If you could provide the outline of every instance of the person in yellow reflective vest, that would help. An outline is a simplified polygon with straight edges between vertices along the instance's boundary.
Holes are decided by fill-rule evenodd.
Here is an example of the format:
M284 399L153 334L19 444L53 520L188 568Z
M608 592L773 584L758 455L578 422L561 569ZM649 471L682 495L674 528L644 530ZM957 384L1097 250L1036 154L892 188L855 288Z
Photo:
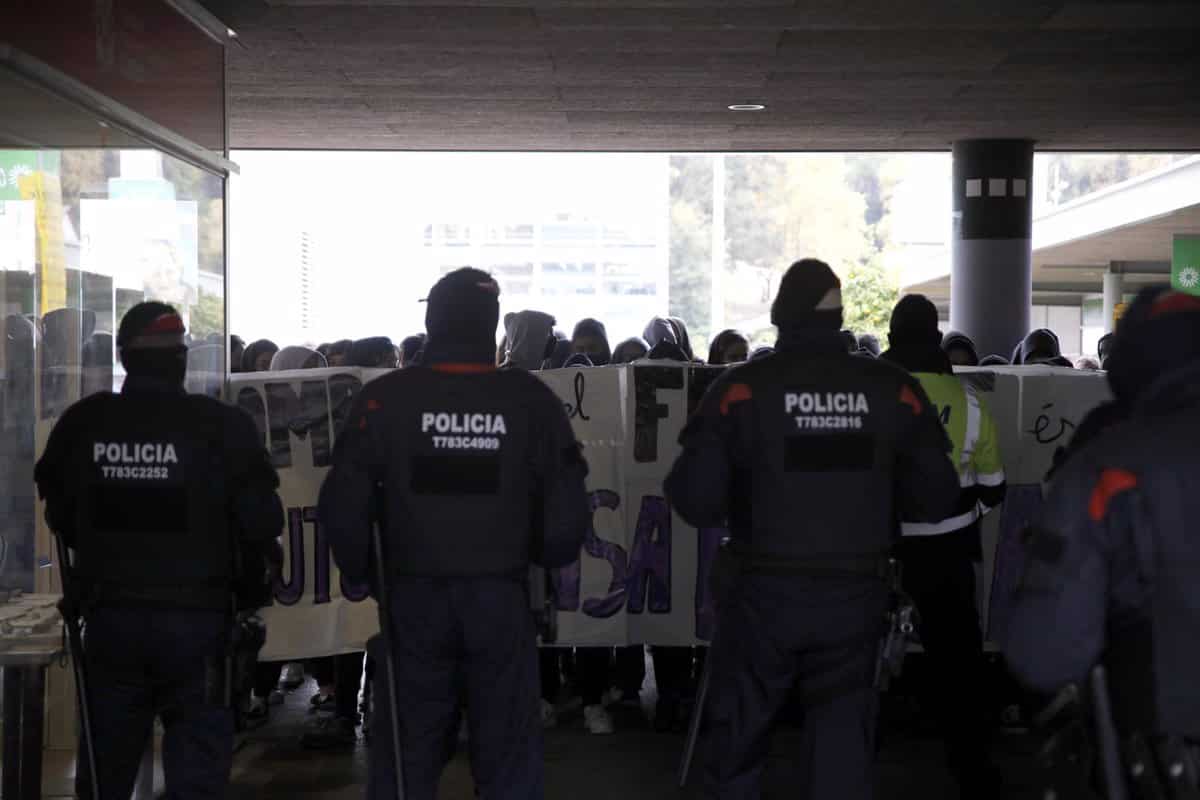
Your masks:
M976 564L982 559L979 519L1004 500L1005 478L995 422L980 391L954 374L949 360L942 348L936 306L922 295L908 295L897 304L890 323L889 348L881 357L906 369L918 379L934 407L953 445L951 457L959 473L961 490L958 506L951 515L937 522L901 522L902 537L896 551L904 567L904 586L918 607L920 637L929 659L933 705L943 728L949 765L958 781L963 798L986 798L1000 792L996 772L990 762L990 726L986 723L983 699L983 638L976 602Z

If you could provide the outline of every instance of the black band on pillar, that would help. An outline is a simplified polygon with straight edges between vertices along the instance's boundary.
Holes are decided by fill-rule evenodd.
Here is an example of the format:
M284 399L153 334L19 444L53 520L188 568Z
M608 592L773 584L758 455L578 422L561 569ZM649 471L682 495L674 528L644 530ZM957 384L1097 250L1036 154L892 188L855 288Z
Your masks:
M962 239L1030 239L1032 230L1032 176L1033 140L981 139L955 142L953 149L953 209L955 217L955 237Z

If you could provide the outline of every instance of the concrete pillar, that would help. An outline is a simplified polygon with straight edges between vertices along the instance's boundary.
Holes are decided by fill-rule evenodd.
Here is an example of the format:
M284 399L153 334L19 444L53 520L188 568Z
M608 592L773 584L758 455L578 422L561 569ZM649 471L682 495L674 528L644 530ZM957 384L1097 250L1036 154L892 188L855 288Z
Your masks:
M1109 271L1103 277L1103 321L1105 333L1112 333L1115 329L1114 317L1117 305L1123 301L1123 276L1120 271L1110 267Z
M973 338L981 356L992 354L1009 355L1017 343L1029 332L1032 301L1032 255L1031 251L1033 142L1029 140L964 140L953 145L953 218L951 295L951 327Z

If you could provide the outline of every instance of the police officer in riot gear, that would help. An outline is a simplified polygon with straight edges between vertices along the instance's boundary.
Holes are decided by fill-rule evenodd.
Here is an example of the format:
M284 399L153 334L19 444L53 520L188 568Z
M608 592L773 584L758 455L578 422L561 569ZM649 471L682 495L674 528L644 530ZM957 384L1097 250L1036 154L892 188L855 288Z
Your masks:
M493 800L542 797L542 732L534 625L526 582L531 562L554 568L576 560L591 518L584 484L587 468L560 401L542 382L523 370L497 370L494 363L499 287L487 272L466 268L447 274L430 291L426 319L428 334L421 365L378 378L364 386L349 413L320 496L319 517L343 574L355 580L375 579L370 543L372 523L381 524L397 686L379 680L374 699L376 710L391 706L386 693L395 689L399 707L405 798L433 800L460 708L466 708L474 776L481 796ZM381 719L372 728L369 797L396 797L390 724Z
M265 582L266 558L283 526L282 508L275 492L279 480L250 417L234 407L183 390L187 355L183 322L173 307L148 301L129 310L118 329L117 346L127 374L120 394L97 393L72 406L55 425L35 474L50 527L74 553L70 576L86 621L85 650L100 797L129 797L156 715L164 722L163 763L168 795L174 798L224 798L232 760L233 716L224 682L236 590L253 592ZM89 774L79 769L78 793L92 797Z
M1068 458L1052 478L1047 499L1027 537L1027 571L1001 630L1001 645L1014 672L1036 691L1052 692L1072 682L1082 687L1093 665L1102 664L1108 672L1114 722L1126 758L1125 771L1130 797L1196 797L1200 750L1200 597L1197 587L1200 541L1196 536L1200 507L1195 478L1200 467L1200 298L1164 289L1148 289L1138 296L1120 322L1109 361L1108 381L1126 415Z
M718 622L710 656L710 691L701 751L709 793L716 798L759 798L772 721L797 682L805 706L802 763L805 797L850 799L871 797L876 658L889 605L886 566L900 518L939 519L949 516L959 496L959 480L947 454L949 443L919 382L892 365L848 355L841 336L842 310L839 280L825 263L808 258L793 265L783 277L771 314L780 334L776 353L730 370L713 385L679 437L684 449L665 482L667 497L684 520L700 528L727 524L732 537L715 571L722 576L718 599Z

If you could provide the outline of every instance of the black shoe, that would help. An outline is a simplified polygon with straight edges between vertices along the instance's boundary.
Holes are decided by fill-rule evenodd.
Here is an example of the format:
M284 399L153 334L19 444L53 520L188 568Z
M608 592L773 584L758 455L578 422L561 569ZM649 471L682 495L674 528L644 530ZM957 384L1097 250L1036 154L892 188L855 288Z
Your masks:
M301 738L301 744L305 749L314 750L324 750L353 749L357 742L357 732L354 720L338 717L323 717L316 720Z

